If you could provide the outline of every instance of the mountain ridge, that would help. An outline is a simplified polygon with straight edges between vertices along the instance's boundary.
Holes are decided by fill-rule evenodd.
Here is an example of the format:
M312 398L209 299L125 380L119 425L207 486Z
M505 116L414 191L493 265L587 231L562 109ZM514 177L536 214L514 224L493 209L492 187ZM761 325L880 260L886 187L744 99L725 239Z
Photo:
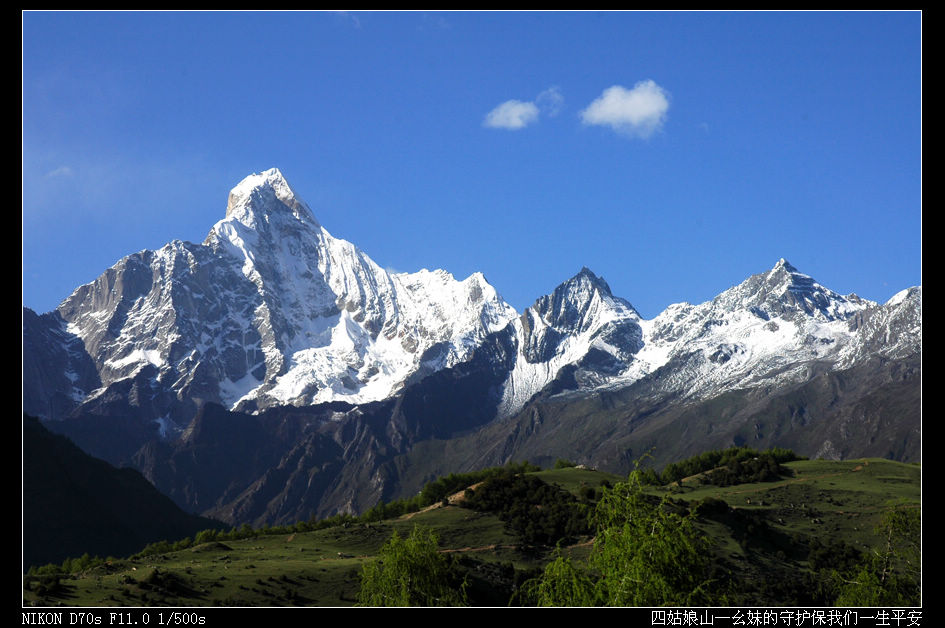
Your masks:
M381 268L352 243L332 237L275 168L243 179L230 193L225 217L212 226L203 244L174 241L157 250L128 255L94 281L76 289L55 311L41 315L24 311L24 407L90 451L115 463L130 463L185 508L259 524L315 513L358 512L403 490L415 453L431 442L472 442L481 463L503 464L516 456L571 447L624 470L627 450L637 451L649 430L663 434L699 431L725 397L735 418L718 445L772 431L742 434L749 413L783 409L758 401L767 397L782 399L828 373L836 383L853 373L864 382L887 382L893 365L901 365L905 385L885 389L878 405L901 412L902 431L883 416L852 418L831 413L830 405L851 409L874 393L862 382L851 395L805 394L805 420L777 419L780 439L814 421L866 421L908 443L888 450L916 456L912 430L919 430L921 405L913 409L921 376L921 286L905 289L882 304L829 290L782 258L770 269L754 274L702 304L676 303L650 319L643 319L628 300L613 295L606 281L585 267L518 314L478 272L460 281L444 270L392 273ZM240 469L184 461L226 459L214 441L234 439L232 449L256 460ZM542 424L555 415L564 436L542 437ZM624 443L605 455L608 433ZM837 456L857 454L836 444ZM680 453L692 443L679 438Z
M213 226L202 246L175 240L158 250L128 255L92 283L79 287L55 311L65 322L72 341L82 343L95 364L101 384L98 389L67 391L66 398L82 397L80 404L94 399L115 382L132 378L149 363L159 370L154 386L185 402L186 408L166 417L171 423L185 423L197 405L187 400L213 401L251 411L272 405L302 405L338 399L361 402L388 398L420 369L437 370L465 359L481 337L505 325L515 314L479 272L460 282L444 271L391 274L379 267L354 245L331 236L295 196L277 169L245 178L230 194L226 217ZM47 417L47 408L29 408Z
M139 551L148 543L191 536L202 530L223 528L223 523L183 512L132 468L117 469L101 460L90 457L68 439L50 432L35 418L24 415L23 430L24 466L23 473L23 532L24 566L39 565L82 555L120 556Z

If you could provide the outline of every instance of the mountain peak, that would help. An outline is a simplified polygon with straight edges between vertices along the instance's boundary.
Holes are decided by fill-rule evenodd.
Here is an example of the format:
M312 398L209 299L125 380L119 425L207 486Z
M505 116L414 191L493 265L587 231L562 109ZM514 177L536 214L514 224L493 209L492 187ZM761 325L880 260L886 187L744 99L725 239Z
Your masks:
M766 275L766 282L771 288L775 288L780 291L786 290L807 292L818 285L812 277L801 272L783 257L775 265Z
M828 321L847 318L872 303L855 297L846 298L816 282L814 278L801 272L782 257L771 270L750 277L737 286L720 294L714 301L730 311L737 309L747 309L762 317L779 317L787 319L800 314Z
M630 303L613 295L609 286L604 279L598 276L585 266L577 274L559 285L551 294L541 297L529 308L551 325L563 328L584 327L590 325L597 316L613 317L638 316ZM610 313L603 314L604 310Z
M584 266L577 274L570 279L562 283L557 290L572 290L576 286L591 286L606 296L612 296L611 289L604 279L593 272L588 267Z
M307 205L301 201L278 168L271 168L260 173L251 174L238 183L229 193L226 214L226 218L232 217L252 227L257 214L267 215L281 211L288 211L297 219L318 224Z

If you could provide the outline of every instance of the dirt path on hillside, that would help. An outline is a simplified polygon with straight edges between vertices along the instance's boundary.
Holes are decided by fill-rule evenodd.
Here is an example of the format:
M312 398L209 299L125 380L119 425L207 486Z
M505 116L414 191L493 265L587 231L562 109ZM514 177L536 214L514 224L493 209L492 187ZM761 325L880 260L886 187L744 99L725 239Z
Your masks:
M506 545L492 544L487 546L441 549L438 551L441 553L459 553L485 551L493 551L499 549L514 549L516 545Z
M486 546L443 549L439 550L442 553L459 553L485 551L493 551L501 549L516 549L519 545L508 545L492 544ZM589 540L584 542L566 546L562 549L569 549L592 546L597 538L593 537Z
M483 484L483 482L479 482L468 487L447 497L449 505L457 505L462 503L465 499L465 491L470 489L474 490ZM406 520L413 518L416 514L427 512L434 509L443 507L442 501L439 501L434 504L423 508L421 510L403 515L401 518Z

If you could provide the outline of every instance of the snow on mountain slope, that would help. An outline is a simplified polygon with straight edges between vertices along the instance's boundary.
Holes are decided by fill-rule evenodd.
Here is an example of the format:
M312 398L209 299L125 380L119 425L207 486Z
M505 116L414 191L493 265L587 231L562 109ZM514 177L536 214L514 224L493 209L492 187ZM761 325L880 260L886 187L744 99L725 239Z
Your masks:
M302 405L337 399L357 403L389 398L417 369L438 370L466 359L482 337L505 326L517 314L478 273L460 282L444 271L390 274L351 243L329 235L276 169L247 177L230 192L225 217L213 226L203 244L174 241L157 251L143 251L125 258L92 283L79 288L58 309L70 332L82 340L99 369L104 391L110 383L133 376L148 364L158 368L157 384L173 389L179 397L201 398L251 410L278 404Z
M356 404L387 399L419 378L470 360L479 347L500 336L479 359L502 383L496 414L509 417L537 394L584 394L605 388L626 387L647 377L658 378L658 389L679 399L707 397L732 389L805 380L814 370L846 368L875 354L894 358L921 350L921 288L905 290L882 305L829 290L782 259L768 271L754 275L702 305L673 304L653 319L643 320L628 302L613 295L606 282L586 268L518 315L479 272L459 282L445 270L388 273L354 245L327 232L277 169L248 176L230 191L224 218L213 226L202 244L174 241L159 249L126 256L92 283L80 287L52 313L24 319L24 335L35 349L24 362L40 381L24 395L37 415L65 414L70 404L102 403L135 394L135 403L172 431L174 421L188 421L196 405L205 400L248 412L279 405L307 405L338 400Z
M781 259L769 272L756 274L704 304L675 303L651 320L641 319L626 302L612 299L608 290L574 290L579 278L593 276L586 270L540 301L515 322L518 337L523 339L516 364L506 383L500 414L510 415L557 377L565 365L576 365L576 379L561 394L586 394L598 389L625 387L659 371L659 389L674 396L692 399L710 397L732 389L803 381L817 368L843 369L874 353L895 357L921 349L921 289L915 288L900 293L883 306L851 294L846 296L833 292ZM584 303L571 318L582 320L583 326L567 328L550 322L548 302ZM528 337L554 337L556 342L544 342L536 353ZM562 298L572 293L591 294L592 298ZM615 347L613 337L623 338L624 343ZM578 377L592 370L593 377ZM586 368L596 361L598 368Z
M859 312L849 320L849 328L856 336L857 341L845 349L841 355L838 367L848 367L872 355L878 355L888 359L897 359L913 353L921 352L922 338L922 287L911 287L898 293L888 300L885 304Z
M840 349L854 340L846 321L855 314L877 305L852 295L842 296L822 286L782 259L769 271L754 275L708 302L695 306L686 303L674 305L646 324L645 351L638 355L639 371L624 374L631 380L651 372L673 360L680 365L665 375L666 385L690 395L721 392L728 389L747 387L774 377L792 378L802 376L811 361L835 360Z
M582 388L593 388L625 369L642 345L641 318L629 303L612 295L607 283L585 267L580 273L557 287L553 293L539 299L513 322L518 348L515 365L507 378L499 408L499 415L508 415L520 408L528 399L557 377L562 368L569 365L579 365L575 380Z

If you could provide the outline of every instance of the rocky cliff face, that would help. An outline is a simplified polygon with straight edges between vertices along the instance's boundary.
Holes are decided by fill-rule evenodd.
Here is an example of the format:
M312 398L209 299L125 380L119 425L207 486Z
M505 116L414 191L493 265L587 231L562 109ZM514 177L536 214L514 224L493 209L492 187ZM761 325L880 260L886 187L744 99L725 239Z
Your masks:
M816 370L846 369L874 355L899 358L921 353L921 288L911 288L893 297L887 304L878 304L855 296L835 293L781 259L767 272L756 274L699 306L687 303L673 304L653 319L643 320L627 302L612 295L605 282L586 269L539 300L513 323L519 343L517 362L506 381L500 415L508 416L523 408L529 399L550 384L555 393L584 394L627 387L658 374L660 394L688 400L711 398L726 391L803 382Z
M200 245L176 240L159 249L126 256L92 283L77 288L54 312L38 315L24 308L24 407L48 422L92 453L115 463L131 463L186 509L215 514L231 523L280 523L340 511L357 512L418 487L430 474L558 455L623 472L634 454L656 447L664 461L731 444L794 446L805 455L889 455L907 460L917 456L921 421L921 287L904 290L883 305L832 291L783 260L702 304L678 303L647 321L586 267L518 315L478 273L460 282L444 271L387 273L354 245L329 235L276 169L248 177L231 191L225 214Z
M601 385L628 369L636 354L643 346L642 319L628 302L613 295L607 283L585 267L575 276L558 286L551 294L541 297L512 324L518 344L516 360L505 382L502 401L498 411L501 416L506 416L516 411L531 397L560 376L566 379L570 387L586 389Z
M28 409L48 418L60 418L67 410L98 411L113 389L144 378L159 402L139 405L149 418L180 427L188 421L199 404L208 401L247 411L280 405L308 405L337 400L361 403L389 398L414 375L433 372L467 360L483 337L504 327L516 315L479 273L459 282L444 270L392 275L352 244L329 235L276 169L246 178L230 192L225 218L214 225L203 244L175 241L156 251L144 251L124 258L93 282L80 287L38 325L30 312L30 329L24 329L31 345L54 346L60 364L69 354L77 385L52 384L69 402L42 408L47 380L28 390Z
M68 331L66 322L55 312L40 316L25 307L23 313L23 355L24 407L36 416L53 417L64 416L86 397L89 391L100 388L100 380L94 363L86 351L81 339Z

